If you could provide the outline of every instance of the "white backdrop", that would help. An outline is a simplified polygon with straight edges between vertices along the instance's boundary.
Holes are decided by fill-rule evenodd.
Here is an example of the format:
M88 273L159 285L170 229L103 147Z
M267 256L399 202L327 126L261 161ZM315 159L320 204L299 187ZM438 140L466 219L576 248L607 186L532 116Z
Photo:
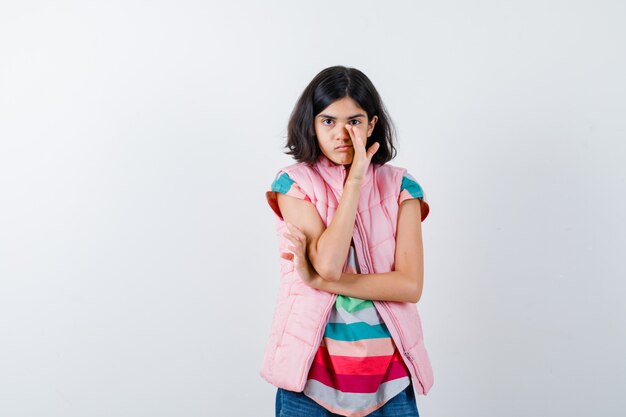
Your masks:
M432 212L423 224L425 252L425 289L419 305L436 385L417 401L422 417L622 416L626 405L626 325L624 252L626 237L626 104L626 7L622 1L484 1L378 2L361 0L340 2L74 1L2 1L0 8L0 416L273 416L275 389L258 375L278 287L278 257L273 215L263 196L279 168L293 161L282 153L288 116L304 86L323 68L338 64L359 68L373 80L399 130L399 156L390 163L408 168L424 188Z

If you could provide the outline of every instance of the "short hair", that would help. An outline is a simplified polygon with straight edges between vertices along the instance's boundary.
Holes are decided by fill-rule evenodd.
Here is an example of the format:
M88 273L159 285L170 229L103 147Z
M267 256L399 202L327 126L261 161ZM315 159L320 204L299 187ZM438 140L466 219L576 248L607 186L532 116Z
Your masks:
M380 147L372 158L371 163L382 165L395 157L397 153L395 142L395 129L380 96L369 78L363 73L357 69L343 66L333 66L320 71L307 86L299 98L290 116L288 124L287 140L285 153L291 156L299 162L305 162L312 165L322 153L319 147L314 127L315 116L336 100L346 97L352 98L366 111L369 123L375 114L378 118L371 136L367 139L366 150L375 142L380 142Z

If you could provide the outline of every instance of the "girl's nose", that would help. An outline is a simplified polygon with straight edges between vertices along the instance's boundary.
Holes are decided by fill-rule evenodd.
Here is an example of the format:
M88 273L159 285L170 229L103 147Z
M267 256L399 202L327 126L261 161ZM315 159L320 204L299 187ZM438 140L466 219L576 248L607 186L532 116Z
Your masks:
M342 125L338 124L338 131L337 135L338 139L343 139L343 140L351 138L350 137L350 135L346 125Z

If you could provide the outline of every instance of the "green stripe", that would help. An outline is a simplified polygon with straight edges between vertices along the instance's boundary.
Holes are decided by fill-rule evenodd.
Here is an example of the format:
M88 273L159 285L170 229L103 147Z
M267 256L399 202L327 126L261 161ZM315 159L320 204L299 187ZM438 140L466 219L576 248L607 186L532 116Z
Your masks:
M348 312L355 312L367 308L373 308L374 306L372 301L368 300L364 300L357 298L340 295L337 295L336 302L335 304L336 308L342 308Z
M385 338L389 338L390 334L387 328L384 324L374 325L372 326L363 322L349 324L341 323L327 323L325 330L324 337L340 341L355 341L364 339Z
M288 192L294 182L288 175L287 173L282 173L279 177L275 179L271 185L271 190L284 194Z
M401 190L405 189L411 194L413 198L418 198L423 197L423 191L420 185L415 181L405 176L403 176L401 187Z

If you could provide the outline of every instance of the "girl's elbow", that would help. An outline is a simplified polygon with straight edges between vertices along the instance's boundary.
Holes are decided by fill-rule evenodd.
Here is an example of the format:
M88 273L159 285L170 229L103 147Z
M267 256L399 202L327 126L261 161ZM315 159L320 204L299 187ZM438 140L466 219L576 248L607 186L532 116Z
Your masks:
M323 279L327 281L339 281L340 277L341 277L342 271L337 269L338 268L326 267L321 267L317 272L319 276Z
M421 297L421 293L420 293L416 291L410 291L405 294L407 298L403 300L404 302L411 303L415 304L418 303Z
M417 296L415 302L416 303L418 303L421 299L421 298L423 291L423 285L420 285L417 291Z
M325 279L328 281L339 281L341 277L341 274L328 274Z
M416 280L412 280L409 290L407 292L408 298L408 302L417 304L420 301L422 293L423 285L421 284L422 280L420 279L414 279Z

